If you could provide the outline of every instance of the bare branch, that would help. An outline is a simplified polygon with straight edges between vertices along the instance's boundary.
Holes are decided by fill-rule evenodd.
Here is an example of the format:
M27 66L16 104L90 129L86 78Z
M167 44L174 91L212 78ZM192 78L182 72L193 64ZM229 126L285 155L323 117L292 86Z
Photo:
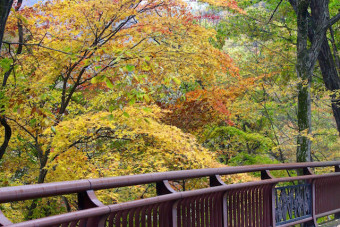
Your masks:
M14 44L28 46L36 46L47 49L58 52L69 55L73 55L73 53L67 52L60 50L55 49L50 47L47 47L40 44L42 43L33 43L29 44L31 43L14 42L3 41L3 43L11 45Z
M284 0L281 0L276 7L271 15L271 16L268 21L267 24L270 23L270 22L272 19L277 10L283 1Z

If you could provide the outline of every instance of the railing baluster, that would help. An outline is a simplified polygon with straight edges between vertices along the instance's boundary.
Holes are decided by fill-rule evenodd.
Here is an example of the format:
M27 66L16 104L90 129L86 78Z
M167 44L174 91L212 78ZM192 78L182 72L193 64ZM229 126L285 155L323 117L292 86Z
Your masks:
M173 227L182 226L182 225L178 223L177 216L177 211L178 213L177 207L178 201L173 201L173 203L169 205L168 204L169 208L165 207L162 209L161 210L162 205L159 209L159 212L162 213L162 217L171 217L167 221L166 219L162 220L164 221L162 225L159 225L162 227L166 225L166 226L170 226L171 225ZM156 189L157 195L163 195L177 193L171 186L168 181L169 180L164 180L162 181L156 182ZM179 212L183 213L183 210L179 211ZM165 214L165 212L168 212L168 214ZM179 216L179 218L182 218L182 216ZM169 223L169 221L170 219L171 223Z
M177 201L174 205L174 206L176 205L177 210L176 215L177 213L176 219L177 217L177 225L178 227L182 226L183 220L183 210L181 205L183 201L181 200Z
M228 225L228 217L229 219L228 212L228 200L227 202L228 195L228 191L224 193L222 199L223 199L222 203L222 207L223 223L223 227L227 227Z
M140 225L140 220L142 207L138 207L135 212L134 219L135 219L134 223L136 224L134 225L139 227Z
M275 202L276 204L275 188L276 184L273 184L271 190L271 199L272 197L271 204L271 223L270 223L272 227L275 227L276 225L276 215Z
M219 207L217 211L219 216L217 219L220 227L221 226L227 226L227 219L228 214L227 209L227 195L225 192L225 196L222 196L222 201L220 205L219 203ZM209 177L210 182L210 187L226 185L221 178L220 175L214 175Z
M115 227L121 227L121 216L123 211L118 211L115 217Z
M196 227L202 227L201 221L201 217L202 201L202 197L200 196L197 197L196 206L197 211L196 214L196 223L197 223Z
M245 211L244 218L244 224L245 226L249 226L250 225L249 218L249 206L251 202L249 190L249 188L246 188L245 191L245 208L244 213Z
M159 220L158 217L159 204L156 204L153 210L153 220L152 224L153 222L153 227L158 227Z
M127 220L128 212L130 211L126 210L123 212L122 213L122 227L128 227L128 218Z
M134 217L136 210L137 209L131 209L128 214L129 218L128 216L128 220L129 226L133 226L134 221Z
M236 192L235 190L235 202L234 206L235 216L235 220L236 226L240 226L240 209L239 211L240 202L239 198L240 192L238 189Z
M148 208L148 206L144 206L141 211L141 227L146 227L146 212Z
M239 207L240 221L240 226L245 226L245 199L246 201L245 196L245 190L244 188L240 190L239 189L240 203L239 201L240 205Z

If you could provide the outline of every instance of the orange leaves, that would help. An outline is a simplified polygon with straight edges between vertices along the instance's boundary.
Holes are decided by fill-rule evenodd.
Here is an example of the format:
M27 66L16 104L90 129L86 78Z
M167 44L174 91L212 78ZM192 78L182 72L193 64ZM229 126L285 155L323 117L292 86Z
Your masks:
M239 8L236 0L202 0L202 2L205 2L210 4L214 6L221 7L225 7L236 11L240 13L246 13L240 8Z
M217 122L224 121L229 125L233 125L233 122L229 119L231 115L227 107L233 100L232 98L234 95L229 93L228 91L220 88L215 87L209 90L199 89L186 93L185 100L169 107L169 109L172 111L163 119L169 123L187 131L193 132L201 129L204 125L209 124L213 122Z
M239 71L238 67L235 66L233 62L233 61L230 56L223 52L217 49L214 49L213 51L213 55L217 56L218 62L223 72L228 72L233 76L238 76Z

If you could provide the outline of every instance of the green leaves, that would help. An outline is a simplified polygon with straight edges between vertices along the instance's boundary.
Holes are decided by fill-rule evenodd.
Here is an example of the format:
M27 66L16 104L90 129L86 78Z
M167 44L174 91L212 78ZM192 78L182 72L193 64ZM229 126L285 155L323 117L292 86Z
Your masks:
M56 134L56 130L54 126L51 126L51 131L55 134Z
M110 80L106 77L105 80L105 82L108 88L113 89L114 87L114 86Z
M0 60L0 67L2 68L3 72L5 72L9 70L13 62L13 60L9 58L4 58Z
M126 65L125 67L128 72L133 72L135 70L135 66L131 65Z
M34 127L37 121L35 118L31 119L29 122L31 127Z
M181 80L179 78L175 77L173 77L173 81L178 85L182 84L181 83Z

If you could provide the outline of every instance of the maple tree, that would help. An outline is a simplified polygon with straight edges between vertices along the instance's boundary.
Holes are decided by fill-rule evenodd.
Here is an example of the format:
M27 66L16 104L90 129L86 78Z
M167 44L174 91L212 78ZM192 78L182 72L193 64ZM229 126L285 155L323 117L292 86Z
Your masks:
M23 10L20 14L13 15L8 24L9 28L16 29L15 17L25 17L25 26L30 35L26 37L25 46L29 51L17 57L17 61L27 63L19 64L20 74L16 77L21 80L29 80L29 84L21 84L6 91L10 98L8 111L14 111L8 119L20 130L20 135L32 144L37 153L40 164L39 184L44 181L47 172L45 168L51 149L51 137L42 136L44 131L50 128L55 128L59 123L86 111L81 106L86 105L90 90L96 89L93 83L97 84L106 83L108 88L121 94L112 104L112 108L126 105L126 102L149 101L152 86L157 93L157 84L165 80L175 81L183 79L189 79L192 74L201 73L195 77L210 75L212 81L215 73L226 72L231 68L231 61L226 54L220 54L209 44L208 39L210 32L201 27L190 22L190 15L185 13L182 3L171 1L153 1L146 3L136 2L132 8L130 1L121 1L117 4L109 4L109 1L105 2L88 1L84 2L68 1L54 1ZM174 61L176 65L176 72L172 72ZM211 56L208 62L205 56ZM149 23L157 19L157 23ZM197 34L202 34L199 40ZM29 102L23 101L29 97ZM11 82L15 82L13 77ZM20 90L25 92L16 92Z

